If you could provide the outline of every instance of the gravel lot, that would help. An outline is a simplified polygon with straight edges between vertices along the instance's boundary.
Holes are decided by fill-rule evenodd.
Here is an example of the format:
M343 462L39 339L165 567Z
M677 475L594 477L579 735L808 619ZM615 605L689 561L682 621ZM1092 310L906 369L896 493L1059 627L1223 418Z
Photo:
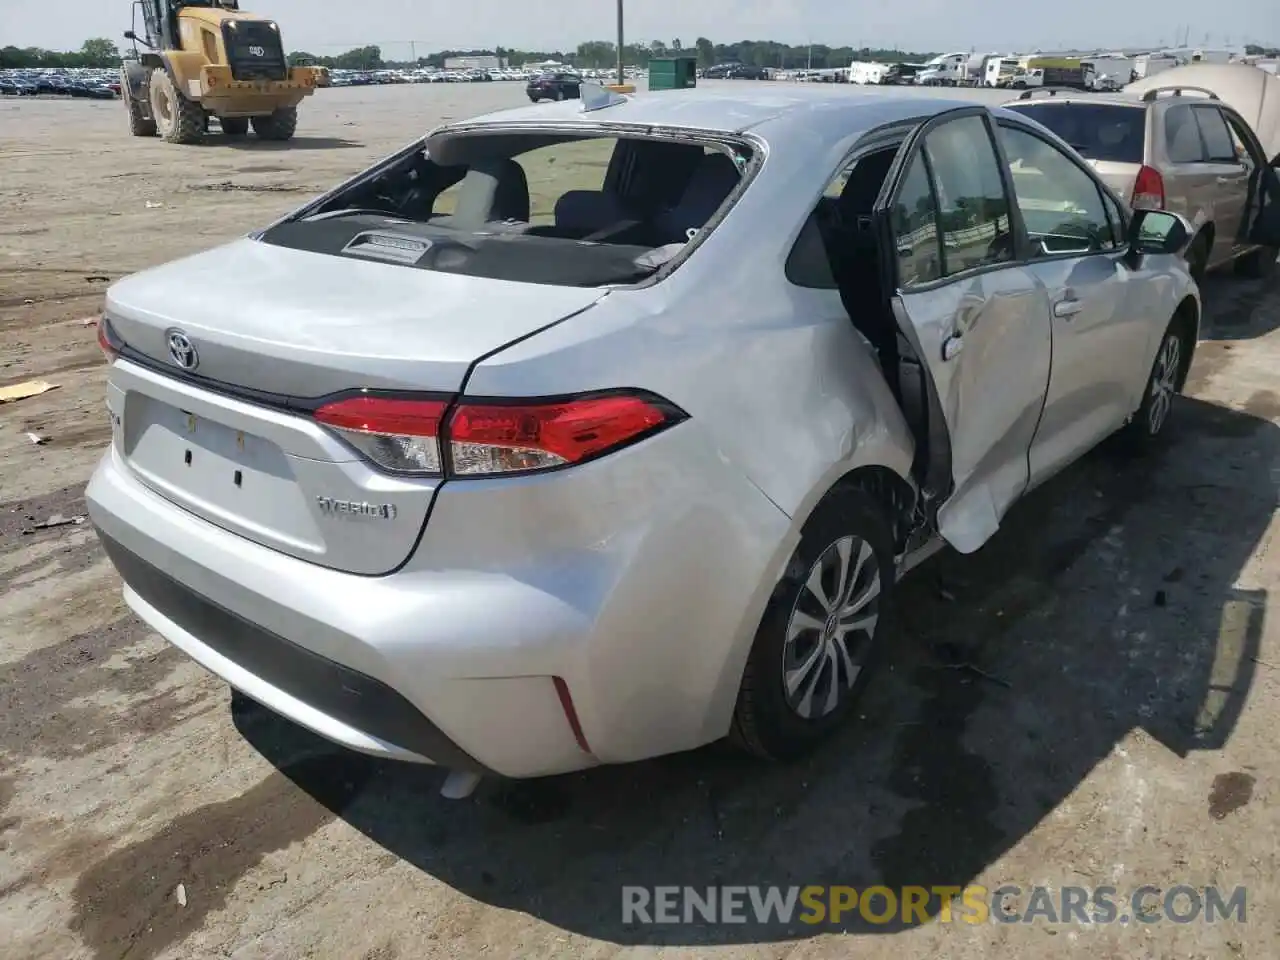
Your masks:
M1280 957L1276 771L1280 770L1280 624L1268 614L1280 567L1271 545L1280 479L1279 286L1211 279L1206 334L1167 449L1140 463L1100 450L1021 506L978 557L938 556L907 581L899 605L901 643L866 704L865 719L804 765L764 769L716 748L639 765L521 785L487 783L465 803L439 799L440 772L389 765L339 752L260 710L231 711L227 689L142 627L121 604L118 582L86 525L31 530L50 517L82 514L81 491L107 438L102 367L89 325L106 281L250 231L439 121L526 102L517 84L328 89L304 104L299 139L287 146L222 141L187 148L130 139L120 103L0 100L0 384L47 378L60 389L0 407L0 941L5 958L200 958L626 957L644 955L757 958L1069 956L1085 948L1096 958ZM620 920L621 884L874 884L1195 886L1248 886L1248 922L1095 926L928 924L908 929L851 922L844 933L754 926L629 927Z

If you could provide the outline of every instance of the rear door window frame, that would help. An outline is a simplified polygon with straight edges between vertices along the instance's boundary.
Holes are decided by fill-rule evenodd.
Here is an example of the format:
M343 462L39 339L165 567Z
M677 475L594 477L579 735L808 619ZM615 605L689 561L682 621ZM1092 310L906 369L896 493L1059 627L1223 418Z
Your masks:
M1026 265L1030 258L1030 246L1021 214L1014 199L1016 195L1007 159L994 127L995 118L987 107L974 105L949 110L931 117L913 131L904 145L884 191L885 204L877 204L888 228L890 207L897 199L915 156L922 155L928 172L936 208L937 201L936 184L931 161L924 147L928 134L944 124L969 116L982 117L990 145L995 155L1006 200L1014 247L1014 256L1009 260L977 265L952 274L945 274L937 279L905 288L901 284L897 266L896 237L891 229L886 230L889 240L884 256L891 273L890 290L913 293L926 292L985 273ZM943 244L940 231L937 243Z

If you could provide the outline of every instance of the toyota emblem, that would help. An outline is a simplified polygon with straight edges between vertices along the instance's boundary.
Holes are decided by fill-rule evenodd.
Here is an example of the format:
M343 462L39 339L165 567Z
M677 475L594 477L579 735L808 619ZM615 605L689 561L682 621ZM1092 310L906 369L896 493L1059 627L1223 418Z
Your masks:
M166 334L169 358L177 366L186 370L194 370L199 362L198 354L190 339L183 331L176 329L169 329Z

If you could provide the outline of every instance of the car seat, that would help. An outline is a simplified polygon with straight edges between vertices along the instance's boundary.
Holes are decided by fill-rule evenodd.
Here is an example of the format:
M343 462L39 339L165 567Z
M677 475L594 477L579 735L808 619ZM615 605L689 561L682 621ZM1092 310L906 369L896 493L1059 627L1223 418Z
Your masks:
M472 163L460 186L458 200L451 219L454 224L476 224L511 221L524 223L530 220L531 204L527 178L524 170L518 162L509 157Z

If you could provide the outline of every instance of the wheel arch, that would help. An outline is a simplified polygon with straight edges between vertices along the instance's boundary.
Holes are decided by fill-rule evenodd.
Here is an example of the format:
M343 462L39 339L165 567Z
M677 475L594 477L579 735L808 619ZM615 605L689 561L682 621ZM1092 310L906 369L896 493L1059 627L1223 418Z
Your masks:
M1183 333L1183 342L1184 348L1180 362L1178 386L1180 390L1184 387L1199 338L1201 305L1192 294L1187 294L1179 303L1173 314L1170 326Z

